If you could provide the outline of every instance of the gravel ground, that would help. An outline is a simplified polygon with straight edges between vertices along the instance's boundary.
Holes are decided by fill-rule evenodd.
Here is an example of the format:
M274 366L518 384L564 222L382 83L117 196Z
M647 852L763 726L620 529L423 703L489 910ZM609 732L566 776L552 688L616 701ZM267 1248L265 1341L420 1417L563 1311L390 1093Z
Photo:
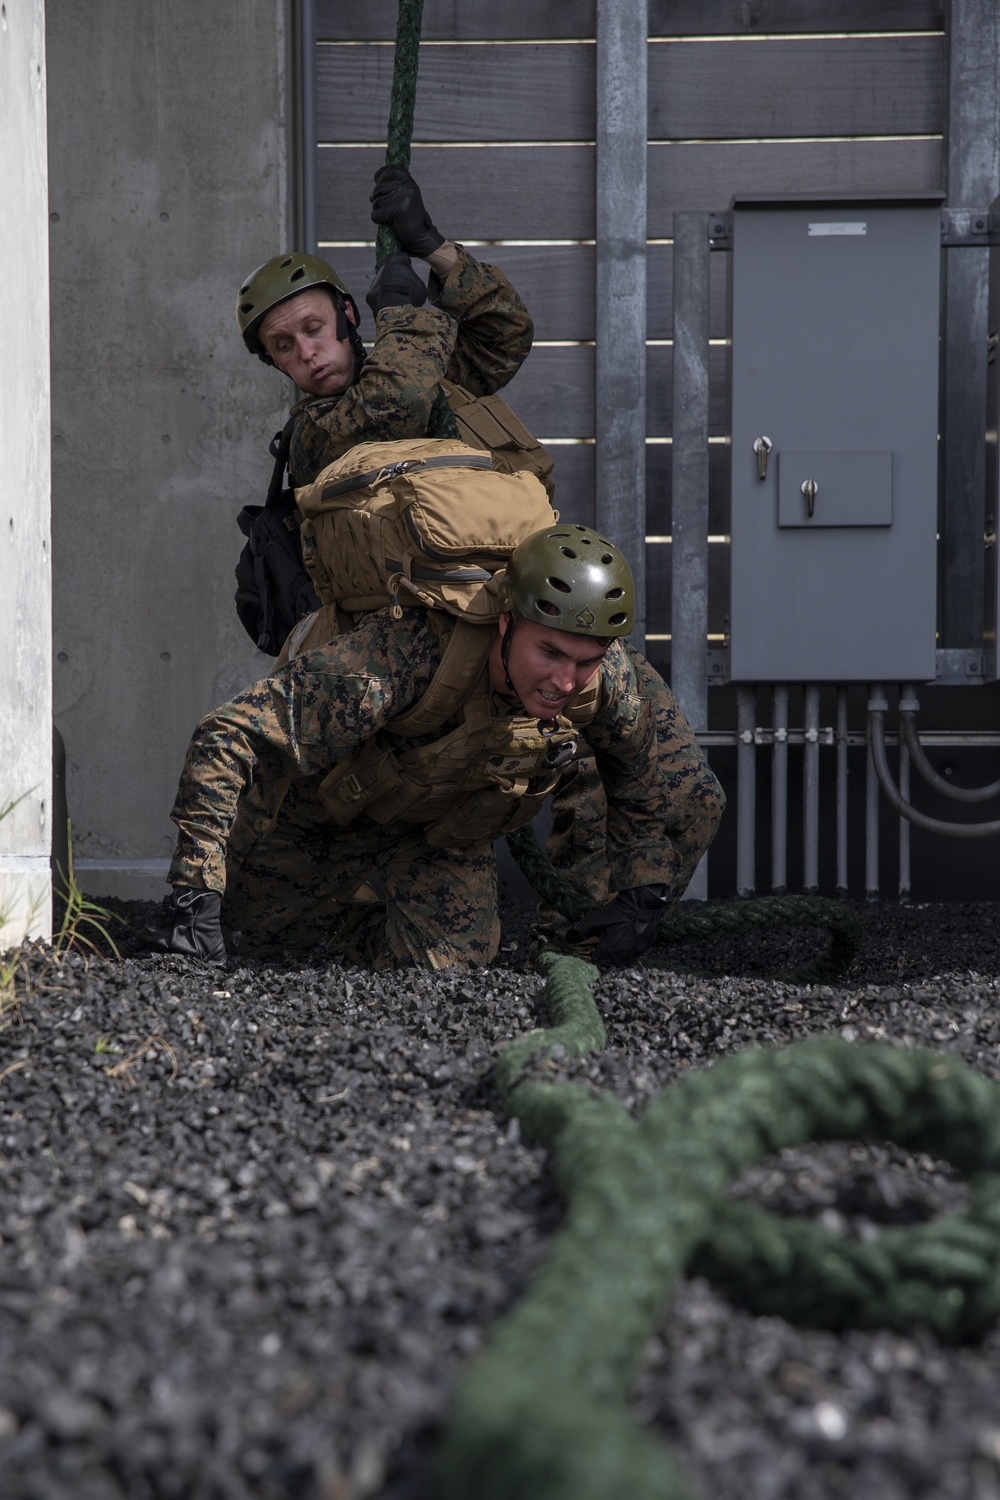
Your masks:
M455 1375L528 1282L562 1216L544 1152L524 1142L498 1102L490 1069L505 1041L542 1021L540 980L525 966L525 914L509 910L499 964L486 972L380 978L342 965L235 961L224 971L138 951L133 927L147 909L121 905L123 961L31 959L32 986L0 1033L0 1492L10 1500L281 1497L333 1500L431 1500L433 1455ZM637 1410L682 1456L696 1500L1000 1499L1000 1334L954 1348L925 1335L814 1331L737 1311L703 1280L684 1282L650 1347L634 1393ZM780 1044L825 1031L951 1051L990 1077L1000 1076L1000 907L985 905L858 908L868 939L852 970L834 987L797 987L768 977L814 949L817 935L797 933L664 950L658 956L707 973L631 970L606 974L595 992L610 1038L601 1058L569 1067L637 1108L684 1070L753 1044ZM752 1172L737 1189L782 1212L811 1215L841 1234L875 1234L878 1224L919 1222L963 1203L963 1183L940 1161L847 1142L788 1151Z

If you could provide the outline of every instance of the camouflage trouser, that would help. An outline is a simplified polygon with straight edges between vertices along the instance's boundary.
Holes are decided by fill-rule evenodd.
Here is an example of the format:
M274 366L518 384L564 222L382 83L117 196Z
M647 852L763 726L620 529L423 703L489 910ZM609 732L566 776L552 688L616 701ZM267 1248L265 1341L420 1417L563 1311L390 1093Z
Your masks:
M495 859L492 845L455 852L429 847L417 826L398 823L382 826L363 816L344 829L332 823L306 785L291 785L272 828L256 841L239 837L229 845L222 921L230 933L240 931L239 951L269 952L326 946L331 954L353 963L384 969L416 965L433 969L485 965L496 955L500 937ZM380 876L388 899L379 902L366 884L372 874Z

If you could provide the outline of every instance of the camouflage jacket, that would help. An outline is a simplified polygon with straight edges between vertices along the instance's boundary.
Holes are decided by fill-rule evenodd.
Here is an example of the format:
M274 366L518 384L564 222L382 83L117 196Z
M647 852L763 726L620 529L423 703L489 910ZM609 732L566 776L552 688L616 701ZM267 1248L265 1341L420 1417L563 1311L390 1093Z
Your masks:
M423 696L440 661L442 646L425 610L408 608L397 622L385 610L369 616L351 632L301 654L203 719L192 738L172 814L180 833L169 877L171 883L224 891L226 852L239 814L243 835L264 835L276 814L275 793L289 778L317 785L346 753L369 738ZM699 814L699 801L714 780L693 734L665 683L629 645L613 640L600 667L602 696L595 717L580 730L584 742L594 753L607 800L607 848L611 891L654 882L674 885L681 858L675 843Z
M533 333L531 318L517 293L500 270L479 262L458 245L458 260L444 281L432 272L429 281L429 304L419 308L403 306L384 309L376 317L376 342L360 369L359 379L337 396L308 397L291 410L298 416L292 436L288 467L296 488L311 482L324 467L359 442L394 440L425 436L439 381L443 378L463 386L477 396L491 394L509 383L530 351Z

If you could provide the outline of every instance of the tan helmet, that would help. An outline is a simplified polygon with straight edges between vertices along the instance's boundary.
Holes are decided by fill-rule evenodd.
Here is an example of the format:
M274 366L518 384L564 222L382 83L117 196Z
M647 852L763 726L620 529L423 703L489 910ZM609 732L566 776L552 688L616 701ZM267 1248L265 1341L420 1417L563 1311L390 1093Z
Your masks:
M356 328L359 318L357 305L331 266L320 258L303 252L274 256L251 273L239 290L236 308L238 326L247 348L267 363L272 363L259 337L260 326L267 313L281 303L313 287L326 286L332 290L340 315L338 322L338 337L345 337L351 328L343 314L344 304L349 305L353 314ZM341 332L340 322L345 325L345 331Z
M628 634L635 620L635 590L631 567L620 549L592 528L559 522L532 534L520 543L512 552L500 590L501 608L514 610L523 618L561 631L598 637L622 637Z

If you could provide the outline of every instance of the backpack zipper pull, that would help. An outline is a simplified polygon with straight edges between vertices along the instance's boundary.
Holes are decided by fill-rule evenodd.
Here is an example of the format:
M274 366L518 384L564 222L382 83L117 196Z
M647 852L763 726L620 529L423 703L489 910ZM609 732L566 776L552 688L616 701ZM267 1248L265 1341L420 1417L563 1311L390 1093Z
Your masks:
M372 487L376 488L380 485L406 474L412 469L424 466L425 461L421 458L411 458L399 461L380 470L372 481Z

